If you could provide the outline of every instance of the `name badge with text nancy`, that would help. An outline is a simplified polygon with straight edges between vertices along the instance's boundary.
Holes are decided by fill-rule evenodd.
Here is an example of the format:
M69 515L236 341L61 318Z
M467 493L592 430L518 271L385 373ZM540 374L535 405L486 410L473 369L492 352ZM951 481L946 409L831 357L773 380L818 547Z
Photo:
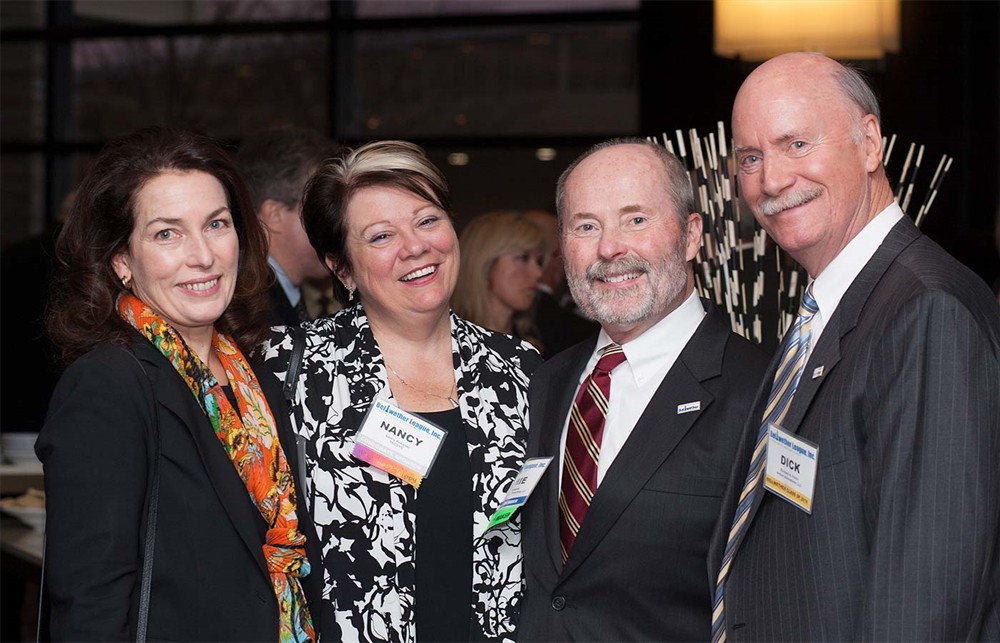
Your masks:
M764 487L809 514L812 514L818 457L818 445L793 434L770 422L767 427L768 435Z
M401 409L387 399L375 398L362 423L352 455L365 462L397 477L417 488L428 474L447 434L446 430L418 416Z

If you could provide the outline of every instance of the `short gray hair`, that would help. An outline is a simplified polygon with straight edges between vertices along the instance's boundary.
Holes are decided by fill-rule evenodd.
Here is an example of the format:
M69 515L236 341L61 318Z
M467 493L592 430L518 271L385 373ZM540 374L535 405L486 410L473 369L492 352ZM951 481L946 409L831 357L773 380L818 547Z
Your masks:
M862 117L869 114L874 115L877 121L881 123L880 107L876 95L869 82L859 70L847 64L840 63L840 68L835 74L835 78L844 94L849 100L861 110ZM854 136L855 142L860 142L862 135L860 127L855 127Z
M637 145L645 147L651 151L662 164L667 191L667 197L685 229L689 213L699 212L688 172L681 161L664 147L646 139L638 137L621 137L607 140L594 145L573 161L559 177L556 190L556 203L560 232L565 214L565 187L570 174L586 159L597 152L612 147L622 145Z

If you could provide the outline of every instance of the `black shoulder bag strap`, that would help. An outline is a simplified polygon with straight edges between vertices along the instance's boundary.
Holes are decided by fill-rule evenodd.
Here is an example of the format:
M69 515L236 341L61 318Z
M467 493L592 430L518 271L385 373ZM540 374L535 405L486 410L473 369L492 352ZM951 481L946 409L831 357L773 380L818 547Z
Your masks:
M158 419L154 392L147 372L139 359L129 350L129 354L133 357L143 371L147 385L151 407L152 423L147 443L147 460L150 467L147 480L146 509L146 527L140 593L139 609L137 620L136 639L137 643L144 643L146 639L154 557L157 516L160 456L160 442L158 428Z
M283 385L283 395L286 405L286 411L290 414L294 413L294 397L296 385L301 369L305 345L305 330L301 325L293 328L291 333L293 345ZM307 483L305 441L300 435L295 437L298 471L298 478L296 482L301 493L306 500L306 506L311 509L311 501Z
M301 368L305 344L305 330L301 325L293 328L292 333L293 347L284 381L283 390L284 398L290 409L294 400L294 393L296 384Z

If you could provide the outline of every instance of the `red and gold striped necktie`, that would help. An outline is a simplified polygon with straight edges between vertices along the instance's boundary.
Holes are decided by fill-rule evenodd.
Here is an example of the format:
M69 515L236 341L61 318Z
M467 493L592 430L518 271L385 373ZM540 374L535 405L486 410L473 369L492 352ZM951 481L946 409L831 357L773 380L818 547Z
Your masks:
M601 356L592 372L581 385L573 405L566 438L559 505L560 509L560 534L563 562L567 559L591 502L597 487L598 462L611 388L611 371L626 360L622 347L616 344L610 344L601 350Z

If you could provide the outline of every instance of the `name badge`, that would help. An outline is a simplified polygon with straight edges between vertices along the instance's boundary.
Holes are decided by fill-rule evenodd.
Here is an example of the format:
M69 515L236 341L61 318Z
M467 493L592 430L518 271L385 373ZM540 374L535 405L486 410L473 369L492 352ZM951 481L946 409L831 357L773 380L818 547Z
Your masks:
M690 403L681 404L677 406L677 414L683 414L698 411L701 409L701 405L700 401L688 402Z
M508 492L487 526L486 530L509 520L520 506L524 504L537 485L541 477L553 459L553 457L541 457L527 460L522 466Z
M352 455L365 462L399 478L417 488L428 474L447 434L446 430L418 416L399 408L388 400L376 398L372 403L362 423Z
M769 423L764 487L810 515L812 511L818 459L818 445L793 434L772 423Z

